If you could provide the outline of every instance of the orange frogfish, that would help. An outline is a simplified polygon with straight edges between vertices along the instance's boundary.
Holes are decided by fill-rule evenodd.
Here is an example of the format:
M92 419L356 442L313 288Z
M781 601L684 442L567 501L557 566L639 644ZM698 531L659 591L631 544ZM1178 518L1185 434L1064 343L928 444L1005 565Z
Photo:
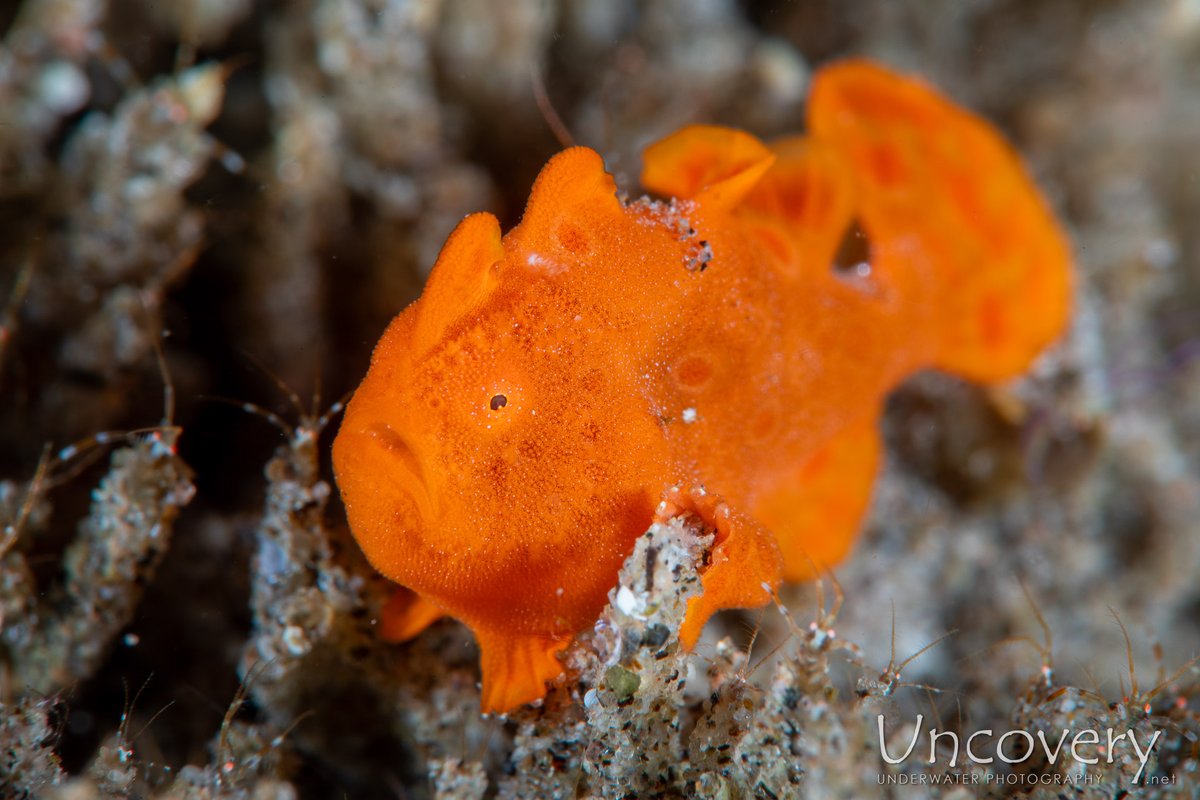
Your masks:
M746 132L711 126L689 126L646 149L641 183L664 200L623 201L597 152L579 146L554 155L536 180L521 222L504 236L491 213L468 215L449 236L421 297L393 320L374 351L369 372L349 403L333 448L333 463L353 534L376 570L404 587L383 613L384 637L403 641L445 614L470 626L482 650L482 710L501 713L545 695L545 683L563 671L556 656L576 634L595 622L636 539L657 519L688 511L716 533L698 596L691 600L680 637L691 648L708 618L721 608L762 606L781 580L800 580L846 556L868 502L881 455L878 421L886 393L915 371L935 367L981 383L1012 379L1063 331L1069 313L1071 273L1067 239L1013 150L990 125L924 85L867 62L850 60L820 70L810 90L806 135L765 144ZM843 239L865 234L868 258L848 266L836 263Z

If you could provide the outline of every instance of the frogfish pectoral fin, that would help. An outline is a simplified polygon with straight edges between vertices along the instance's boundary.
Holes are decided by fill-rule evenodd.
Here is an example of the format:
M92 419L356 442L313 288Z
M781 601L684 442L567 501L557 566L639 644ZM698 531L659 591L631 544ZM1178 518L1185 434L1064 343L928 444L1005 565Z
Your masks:
M851 549L870 499L882 456L882 448L876 415L872 414L836 433L815 455L758 499L753 512L775 535L782 553L784 578L791 582L813 579L822 570L840 562Z
M771 533L755 520L734 510L718 496L698 488L685 492L676 490L668 494L657 516L659 521L690 511L717 531L708 566L701 573L703 593L691 599L679 635L684 648L693 649L705 624L712 615L723 609L759 607L769 602L780 581L782 562L779 550Z
M379 635L383 640L391 642L403 642L413 638L434 622L447 615L442 609L406 587L397 587L382 609L379 630Z
M547 683L562 674L565 669L556 656L570 643L570 637L531 634L522 632L473 629L481 652L482 686L481 713L504 713L545 696Z

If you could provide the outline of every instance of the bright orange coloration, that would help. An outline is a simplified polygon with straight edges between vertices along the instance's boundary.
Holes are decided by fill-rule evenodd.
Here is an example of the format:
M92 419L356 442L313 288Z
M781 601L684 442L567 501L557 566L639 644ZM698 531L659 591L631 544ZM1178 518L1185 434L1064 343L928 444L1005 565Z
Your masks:
M634 541L656 519L689 510L717 532L716 545L680 636L689 647L715 610L764 604L770 588L845 557L867 503L880 456L877 420L885 394L913 371L934 366L983 382L1013 378L1062 330L1068 313L1069 259L1065 238L1010 148L988 125L920 84L859 61L826 68L816 76L809 107L809 135L766 146L746 133L714 127L688 127L646 151L643 185L675 201L621 203L597 153L582 147L559 153L541 171L521 224L504 237L490 214L468 216L447 241L421 298L394 320L378 345L368 374L349 405L334 447L334 463L354 535L380 572L408 588L385 612L384 635L406 639L444 613L472 627L482 650L484 711L504 711L544 695L544 681L562 672L555 655L578 632L594 622ZM869 239L870 264L835 270L838 246L856 223Z

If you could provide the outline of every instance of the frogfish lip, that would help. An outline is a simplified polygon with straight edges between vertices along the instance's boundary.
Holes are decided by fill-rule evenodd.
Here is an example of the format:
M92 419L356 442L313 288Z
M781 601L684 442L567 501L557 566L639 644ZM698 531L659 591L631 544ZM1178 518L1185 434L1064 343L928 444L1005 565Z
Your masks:
M426 472L416 451L408 440L387 423L373 422L354 430L344 432L348 437L348 445L353 448L359 447L383 456L381 464L378 457L365 460L358 469L379 469L381 474L367 477L367 481L376 484L376 491L390 489L400 491L409 496L424 520L431 521L437 518L437 507L428 485Z

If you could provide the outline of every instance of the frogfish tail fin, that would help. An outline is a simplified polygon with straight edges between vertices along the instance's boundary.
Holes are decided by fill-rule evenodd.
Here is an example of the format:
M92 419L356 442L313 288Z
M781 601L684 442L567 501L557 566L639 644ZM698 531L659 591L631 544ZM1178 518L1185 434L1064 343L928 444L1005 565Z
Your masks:
M1035 356L1062 333L1070 313L1071 288L1070 249L1065 235L1012 147L983 119L959 107L918 80L902 77L866 61L847 61L823 69L814 82L808 109L811 135L840 151L854 175L861 220L872 245L872 257L899 274L891 276L923 322L936 320L926 363L977 381L1003 381L1023 372Z

